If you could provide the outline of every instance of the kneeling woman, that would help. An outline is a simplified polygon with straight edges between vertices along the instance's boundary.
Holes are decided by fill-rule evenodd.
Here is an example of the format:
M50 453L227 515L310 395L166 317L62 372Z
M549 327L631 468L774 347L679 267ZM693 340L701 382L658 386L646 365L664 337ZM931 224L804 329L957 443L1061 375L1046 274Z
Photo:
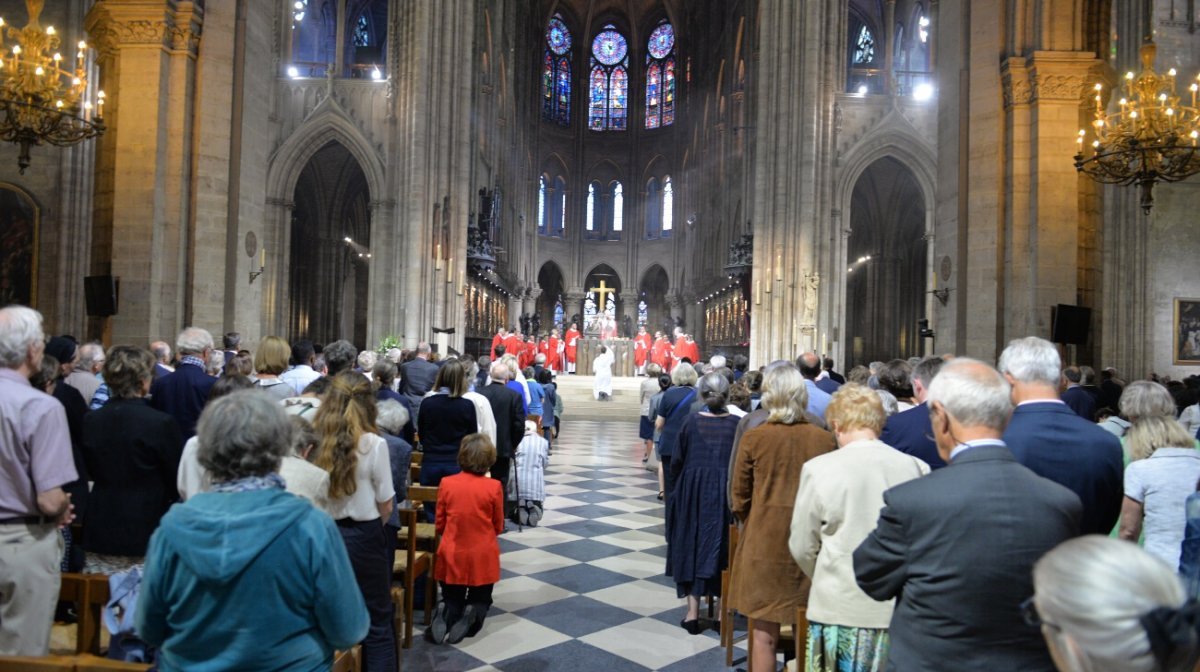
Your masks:
M477 433L464 437L458 455L461 473L446 477L440 481L436 514L436 531L442 537L437 552L435 577L441 584L443 597L426 632L426 638L433 643L456 643L479 632L492 601L491 596L494 585L500 578L500 554L497 537L504 530L503 493L500 482L486 475L496 459L495 447L486 435Z

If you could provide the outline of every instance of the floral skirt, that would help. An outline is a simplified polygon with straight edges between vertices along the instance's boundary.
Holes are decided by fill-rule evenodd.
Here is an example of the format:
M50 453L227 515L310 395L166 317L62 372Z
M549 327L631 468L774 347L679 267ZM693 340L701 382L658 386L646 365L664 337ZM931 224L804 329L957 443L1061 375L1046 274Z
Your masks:
M806 672L880 672L885 669L888 655L889 643L888 631L883 629L859 628L815 623L810 622L807 640Z

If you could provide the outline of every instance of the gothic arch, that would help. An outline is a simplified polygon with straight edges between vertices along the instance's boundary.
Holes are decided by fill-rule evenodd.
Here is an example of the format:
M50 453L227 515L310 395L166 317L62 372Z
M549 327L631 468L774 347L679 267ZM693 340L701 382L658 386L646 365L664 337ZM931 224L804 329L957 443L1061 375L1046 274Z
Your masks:
M642 173L640 183L644 189L645 184L652 178L656 178L661 179L672 172L668 161L662 154L655 154L647 161L646 166Z
M307 120L296 129L271 157L268 164L267 197L286 202L290 201L300 174L313 156L330 141L335 141L347 149L356 160L363 171L372 197L377 199L389 192L386 188L386 171L382 159L338 104L327 97Z
M896 123L887 124L886 120L843 153L842 165L836 182L834 203L840 205L844 217L848 213L854 186L867 168L878 160L887 157L894 158L912 172L921 188L926 212L931 213L935 211L936 185L936 163L933 149L911 131Z

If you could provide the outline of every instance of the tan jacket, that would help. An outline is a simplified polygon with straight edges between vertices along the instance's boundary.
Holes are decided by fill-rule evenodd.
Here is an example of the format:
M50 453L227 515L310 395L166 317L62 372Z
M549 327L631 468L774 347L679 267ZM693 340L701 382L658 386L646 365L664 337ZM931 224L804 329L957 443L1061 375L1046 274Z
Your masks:
M791 522L789 548L792 556L812 582L807 614L810 621L828 625L869 628L888 628L895 601L876 602L857 586L852 553L876 526L885 490L929 473L930 467L921 460L898 451L878 440L853 442L831 453L814 458L803 465Z

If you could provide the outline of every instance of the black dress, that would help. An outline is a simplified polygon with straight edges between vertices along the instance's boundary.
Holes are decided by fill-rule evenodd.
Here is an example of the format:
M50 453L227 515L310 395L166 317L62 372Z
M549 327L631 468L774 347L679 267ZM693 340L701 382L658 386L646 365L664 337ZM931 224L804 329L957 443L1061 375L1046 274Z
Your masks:
M689 417L681 432L671 467L675 474L670 511L667 521L668 550L666 574L675 579L678 597L711 595L720 595L720 573L727 565L728 549L728 528L732 520L727 499L727 478L729 461L739 418L731 415L713 416L698 413Z

